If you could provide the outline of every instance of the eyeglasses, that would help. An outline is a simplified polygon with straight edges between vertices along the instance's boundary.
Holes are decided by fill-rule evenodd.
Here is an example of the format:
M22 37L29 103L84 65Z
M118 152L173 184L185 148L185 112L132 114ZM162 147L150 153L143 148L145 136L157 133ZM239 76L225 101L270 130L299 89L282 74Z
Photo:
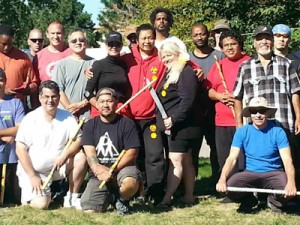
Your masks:
M34 43L38 43L36 42L41 43L43 42L43 38L39 39L35 38L31 38L33 39L29 39Z
M122 44L118 42L111 42L106 45L109 45L107 46L111 48L114 47L118 48L122 47Z
M234 43L230 43L223 45L223 48L235 47L239 44L236 42Z
M273 35L278 38L282 37L285 38L289 38L289 35L287 34L283 34L277 33Z
M86 38L82 37L78 38L76 38L69 41L70 43L74 44L78 43L76 42L82 43L86 42Z
M250 114L255 114L259 113L260 114L264 114L269 110L266 108L249 108L249 109Z

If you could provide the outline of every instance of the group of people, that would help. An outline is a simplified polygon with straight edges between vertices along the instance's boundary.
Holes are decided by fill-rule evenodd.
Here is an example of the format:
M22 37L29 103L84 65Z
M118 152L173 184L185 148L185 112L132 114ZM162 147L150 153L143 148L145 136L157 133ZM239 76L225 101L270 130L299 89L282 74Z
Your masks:
M16 203L21 195L21 204L28 204L34 208L47 209L51 201L51 182L67 178L69 186L62 206L76 208L88 212L105 212L111 203L120 214L130 213L130 201L134 196L148 199L159 208L171 208L174 194L182 182L183 192L180 201L187 205L195 204L194 183L198 173L198 156L204 136L210 148L212 175L216 185L211 189L225 194L229 199L240 203L239 212L247 212L257 207L259 199L251 193L239 193L227 192L229 186L284 190L285 196L268 196L267 204L273 211L280 212L287 201L296 195L296 173L299 169L299 158L300 106L299 53L288 53L288 45L291 40L291 29L286 25L278 24L272 28L261 26L254 31L254 47L258 56L252 58L244 53L242 36L231 29L227 20L218 20L211 32L219 45L214 48L208 45L210 33L205 24L194 24L191 30L191 39L196 47L189 52L181 40L169 33L174 21L170 10L158 7L150 15L150 24L129 27L125 31L129 46L129 53L122 54L123 41L120 32L111 32L106 36L107 55L104 59L96 60L86 55L88 41L84 31L80 29L73 29L67 36L68 45L64 43L64 26L56 20L49 23L46 33L50 45L43 48L43 35L41 30L35 28L29 33L28 42L30 49L27 54L13 46L13 27L4 24L0 24L0 93L1 139L0 164L7 164L6 201ZM86 187L81 197L79 191L87 173L89 174ZM250 117L252 122L243 124L243 117ZM86 119L81 131L77 122ZM50 174L52 178L47 186L43 185ZM20 194L17 185L22 189ZM65 147L69 140L71 144Z

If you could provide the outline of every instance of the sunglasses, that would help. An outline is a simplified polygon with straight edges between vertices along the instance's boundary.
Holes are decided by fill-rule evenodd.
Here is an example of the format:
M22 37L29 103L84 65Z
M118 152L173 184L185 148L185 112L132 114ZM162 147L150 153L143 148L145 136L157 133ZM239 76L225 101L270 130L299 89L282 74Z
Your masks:
M267 108L250 108L249 110L250 114L257 114L257 113L261 114L265 114L268 110Z
M277 33L273 35L278 38L282 37L285 38L289 38L289 35L287 34L283 34Z
M123 45L121 43L117 42L110 42L109 44L108 42L108 47L112 47L110 48L114 47L119 48Z
M70 43L74 44L78 43L76 42L82 43L86 42L86 38L82 37L78 38L76 38L69 41Z
M42 37L41 39L33 38L31 39L30 40L34 43L38 43L36 42L41 43L43 42L43 41Z

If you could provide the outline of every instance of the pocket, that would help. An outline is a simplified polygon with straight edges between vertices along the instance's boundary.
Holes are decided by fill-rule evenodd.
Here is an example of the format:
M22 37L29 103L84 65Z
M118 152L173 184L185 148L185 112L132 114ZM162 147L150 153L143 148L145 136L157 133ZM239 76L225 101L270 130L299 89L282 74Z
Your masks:
M286 86L286 80L281 76L274 76L274 82L275 88L273 89L277 92L282 93L287 93Z
M246 93L253 93L254 91L254 87L260 84L261 80L261 78L252 78L248 80L249 81L245 83L245 89Z

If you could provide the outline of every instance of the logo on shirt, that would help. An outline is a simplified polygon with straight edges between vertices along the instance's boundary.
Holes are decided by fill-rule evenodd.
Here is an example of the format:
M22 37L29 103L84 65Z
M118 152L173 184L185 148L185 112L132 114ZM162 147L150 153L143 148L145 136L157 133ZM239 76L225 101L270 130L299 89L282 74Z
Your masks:
M152 74L157 74L158 70L156 67L151 67L151 70Z
M116 148L113 144L109 136L108 132L104 132L106 133L104 135L100 137L98 144L96 148L97 154L98 159L99 157L100 162L106 161L107 162L114 160L118 157L119 153Z

